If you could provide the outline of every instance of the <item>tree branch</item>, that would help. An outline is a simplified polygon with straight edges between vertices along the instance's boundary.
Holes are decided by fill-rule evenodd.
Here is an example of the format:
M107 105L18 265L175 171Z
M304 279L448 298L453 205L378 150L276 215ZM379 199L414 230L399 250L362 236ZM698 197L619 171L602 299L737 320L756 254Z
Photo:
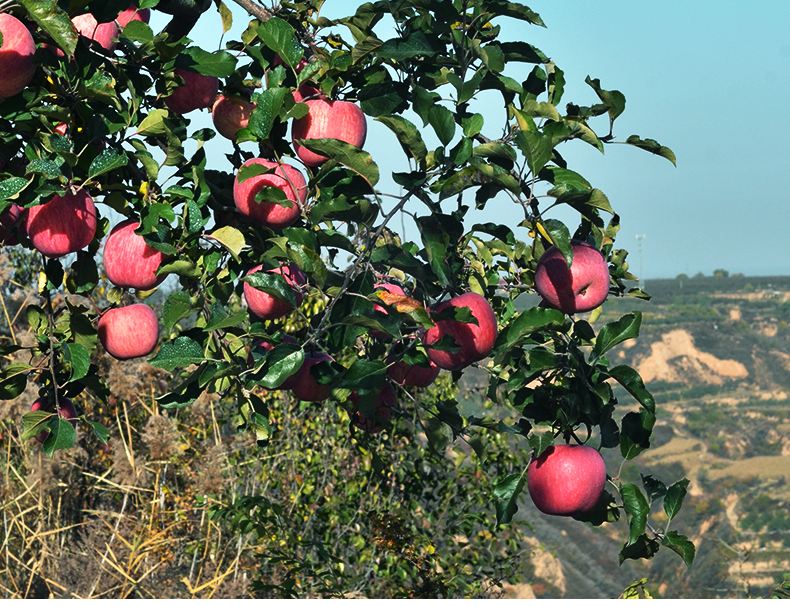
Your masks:
M252 16L262 21L266 21L273 16L271 12L265 8L253 2L253 0L232 0L237 4L243 8Z

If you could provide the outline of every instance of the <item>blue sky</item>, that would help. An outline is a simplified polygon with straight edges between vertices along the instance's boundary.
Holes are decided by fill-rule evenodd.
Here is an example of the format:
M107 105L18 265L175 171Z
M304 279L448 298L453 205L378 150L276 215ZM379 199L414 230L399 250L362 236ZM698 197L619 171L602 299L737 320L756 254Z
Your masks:
M665 160L629 146L607 146L605 156L581 142L572 142L561 150L570 167L584 175L594 186L604 191L623 220L617 245L629 250L632 271L640 268L635 235L644 234L642 262L646 279L702 272L709 276L717 267L750 275L788 274L788 240L790 193L784 182L790 171L790 117L787 108L790 97L790 3L786 0L743 2L701 0L652 2L617 0L545 0L526 3L547 23L545 29L503 19L503 40L526 40L541 49L565 72L566 92L563 100L592 105L598 98L584 82L586 75L600 79L603 88L620 90L627 98L626 112L616 121L614 133L620 141L633 134L654 138L675 151L678 168ZM387 131L372 127L365 147L385 170L404 170L404 164L387 165L394 143ZM219 43L219 17L213 9L202 18L192 37L208 48ZM329 17L351 12L356 2L327 0L323 13ZM499 206L488 215L488 220L519 223L518 211ZM231 38L248 22L243 11L230 0L225 0L236 16ZM156 30L165 20L156 14L151 25Z

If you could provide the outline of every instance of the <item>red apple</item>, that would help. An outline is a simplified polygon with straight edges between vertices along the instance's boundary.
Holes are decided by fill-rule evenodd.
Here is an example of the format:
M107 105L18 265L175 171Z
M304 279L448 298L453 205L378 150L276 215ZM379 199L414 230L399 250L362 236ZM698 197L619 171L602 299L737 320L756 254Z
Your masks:
M326 384L319 384L310 372L311 367L321 362L334 360L331 356L322 352L306 352L304 362L296 376L295 384L292 389L292 394L301 401L315 402L322 401L328 398L331 392L331 387Z
M377 408L376 413L378 421L389 422L392 418L392 408L396 406L397 400L395 391L390 384L386 384L377 397ZM384 428L377 424L377 419L369 419L362 413L358 411L352 415L352 421L354 425L366 432L374 434L379 432ZM359 399L356 391L349 396L349 400L357 406Z
M300 140L331 138L337 139L358 147L363 147L366 137L366 119L360 108L353 103L342 101L330 101L323 99L315 99L304 102L309 106L308 115L294 121L292 131L295 152L306 165L316 167L324 163L328 158L312 152L297 143Z
M572 245L573 253L573 262L569 268L561 252L553 245L539 259L535 273L535 287L538 293L547 304L567 314L585 312L595 309L605 301L608 295L610 282L609 272L607 263L600 251L586 243L573 241Z
M115 21L120 29L123 29L131 20L137 20L147 24L150 20L150 9L137 9L132 3L130 6L119 14Z
M3 40L0 46L0 99L11 97L23 91L33 78L36 68L33 62L33 56L35 52L35 43L31 34L24 24L12 15L5 13L0 13L0 32Z
M606 469L603 459L597 450L589 446L577 445L555 445L547 449L537 459L533 459L528 468L528 489L531 497L537 508L544 514L566 516L587 512L593 509L604 491L606 480Z
M289 303L257 289L245 282L243 286L244 297L251 312L260 319L271 320L284 316L294 309ZM295 264L288 264L267 271L271 273L281 274L293 289L297 305L301 304L303 296L299 288L306 283L306 277ZM247 274L252 274L262 270L262 265L257 265Z
M48 203L26 209L25 229L35 248L46 256L56 258L82 249L88 245L94 237L97 225L97 212L92 199L85 190L54 196Z
M403 361L396 361L390 356L387 360L387 372L390 378L398 384L404 386L408 386L424 388L432 384L438 376L441 370L433 361L429 361L429 366L411 365Z
M270 169L274 169L274 172L254 176L239 182L238 173L234 182L234 201L237 209L254 223L273 229L280 229L292 225L298 218L301 212L300 205L304 204L306 197L306 182L301 172L292 166L285 164L281 164L260 158L254 158L245 162L242 166L247 166L258 164ZM293 201L288 207L276 203L256 202L254 197L265 187L274 187L283 191L288 200Z
M59 398L59 405L60 409L59 411L60 417L70 422L76 429L78 415L75 407L71 400L64 398ZM46 397L40 397L32 405L30 411L33 412L38 411L53 412L55 408L53 403ZM35 438L39 443L43 443L49 434L49 430L44 430Z
M13 226L17 223L19 218L22 213L22 209L17 204L12 204L0 217L0 245L12 246L18 244L19 241L13 232Z
M182 115L198 109L211 107L218 93L219 81L216 77L203 75L182 69L176 68L174 73L184 79L184 84L175 89L172 94L164 99L166 105L173 112Z
M453 298L436 306L435 313L449 307L468 308L478 323L477 325L453 320L438 321L435 326L427 330L423 339L428 356L439 368L450 370L457 370L467 367L473 362L481 360L491 352L497 337L497 321L493 311L487 300L478 294L471 292ZM452 336L461 349L455 353L432 349L428 347L446 335Z
M104 313L98 323L98 337L107 352L116 359L123 360L146 356L154 351L158 343L159 333L158 321L155 313L147 304L139 303L123 307L111 309Z
M272 343L262 340L258 340L253 343L247 361L250 368L254 367L254 359L252 353L253 349L260 348L267 352L271 351L275 347ZM292 390L296 383L298 375L298 371L291 376L285 379L276 389L283 390ZM284 335L282 339L282 343L298 344L297 342L291 335Z
M232 141L236 141L236 134L238 130L248 126L250 117L255 105L239 97L233 96L220 95L214 104L212 110L212 117L215 128L219 134Z
M89 13L87 13L72 18L72 22L79 33L84 36L95 41L101 46L109 51L113 51L116 45L113 40L118 38L118 26L115 21L99 24L93 15Z
M110 233L105 243L103 257L105 270L108 278L114 285L123 288L132 288L142 291L147 291L159 285L165 279L165 275L157 276L156 272L167 256L147 244L144 237L135 233L140 226L139 221L132 219L127 219L114 227Z

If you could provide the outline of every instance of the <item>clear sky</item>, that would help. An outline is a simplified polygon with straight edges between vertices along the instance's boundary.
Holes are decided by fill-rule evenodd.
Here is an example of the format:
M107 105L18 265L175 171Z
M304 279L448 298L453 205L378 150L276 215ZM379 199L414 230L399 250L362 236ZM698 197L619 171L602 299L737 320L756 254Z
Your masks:
M757 0L750 2L699 0L648 2L637 0L536 0L525 3L540 14L548 28L544 29L504 19L502 40L525 40L537 46L565 72L566 92L562 101L590 105L598 99L584 81L586 75L600 79L603 88L620 90L627 98L626 112L616 121L614 133L620 141L633 134L653 138L675 151L678 165L629 146L607 146L605 156L580 141L563 145L562 153L572 167L605 192L623 220L617 244L631 251L630 266L636 273L640 267L635 236L642 233L644 278L673 277L680 273L709 275L718 268L750 275L790 274L788 231L790 227L790 190L785 182L790 174L790 114L787 109L790 98L790 0ZM395 141L384 127L373 127L366 146L384 171L405 169L402 163L391 168L382 158L391 158ZM203 17L191 37L208 48L219 44L219 17L213 9ZM352 12L358 1L327 0L323 13L330 18ZM230 0L224 0L236 17L230 36L236 38L248 20L242 10ZM497 208L496 222L510 222L511 216ZM155 31L166 21L157 14L151 24ZM515 78L524 79L531 66L526 66ZM521 219L516 208L512 215L513 226ZM605 124L592 125L605 134Z

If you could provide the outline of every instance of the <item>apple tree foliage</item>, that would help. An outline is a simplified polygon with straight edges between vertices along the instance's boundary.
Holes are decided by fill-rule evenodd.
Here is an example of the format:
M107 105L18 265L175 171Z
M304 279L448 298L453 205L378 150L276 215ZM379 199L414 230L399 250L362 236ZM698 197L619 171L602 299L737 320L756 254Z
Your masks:
M414 363L427 360L419 335L434 322L428 307L469 290L486 297L496 314L499 334L490 358L476 365L489 377L486 397L510 412L500 419L460 414L458 401L400 387L393 425L410 420L425 433L427 449L441 449L450 441L466 439L483 461L480 433L505 433L522 439L536 456L555 442L584 442L630 461L648 448L656 418L656 402L633 367L611 364L606 354L623 341L638 337L642 316L634 312L595 330L599 310L580 318L541 305L517 311L516 298L534 290L534 270L540 255L553 243L572 261L571 240L587 241L605 254L611 274L610 297L647 295L628 286L627 252L614 246L620 220L605 194L565 162L563 148L586 144L602 152L609 145L623 143L675 161L669 148L635 134L619 140L612 129L626 107L623 94L587 77L598 102L586 106L564 100L564 71L528 41L500 40L502 19L543 28L540 16L522 4L500 0L403 0L364 3L350 16L332 21L320 15L321 0L284 1L272 12L244 0L252 19L240 39L225 42L225 50L204 50L196 42L133 20L122 32L112 53L76 33L69 17L88 11L105 23L128 6L128 0L18 0L7 9L30 26L38 46L35 78L22 93L0 101L0 214L13 204L32 208L68 188L89 190L103 216L90 247L64 259L41 259L40 303L28 305L24 313L37 339L26 361L3 365L0 398L14 398L32 381L46 394L72 398L87 390L102 401L110 396L104 378L97 376L97 310L80 302L96 299L101 243L111 227L104 207L140 221L147 243L170 257L159 271L177 276L178 286L166 299L161 320L166 334L150 363L174 374L174 389L158 398L162 408L187 407L204 391L236 399L241 427L255 433L263 449L271 435L268 408L254 389L277 387L300 367L307 351L325 351L335 360L313 366L312 375L332 388L332 398L313 407L339 407L375 416L375 399L387 380L388 355ZM256 106L229 159L236 168L253 156L287 160L308 175L308 197L299 222L278 232L251 224L233 207L233 173L211 167L206 153L216 132L192 127L190 119L170 112L162 99L178 86L177 66L220 78L222 90L250 94ZM300 166L288 135L288 123L308 112L290 93L306 82L332 98L358 102L367 118L387 127L408 160L408 170L391 175L400 190L393 195L378 189L383 162L363 150L333 139L310 140L303 145L331 159L318 169ZM629 532L619 559L651 557L664 545L692 565L694 544L669 526L683 503L688 480L671 484L643 475L641 488L615 475L596 510L577 517L596 525L627 518ZM258 322L239 304L244 280L280 299L294 300L284 278L270 273L247 279L244 272L261 263L268 269L284 263L295 263L308 278L306 307L279 321ZM498 524L510 523L524 494L528 460L489 482ZM25 415L26 436L37 435L45 423L52 433L42 447L49 454L74 443L72 424L40 412ZM417 226L418 241L405 241L394 224L406 211ZM500 115L496 120L477 112L479 95L497 96ZM406 287L406 298L375 291L374 285L389 280ZM510 225L497 222L503 204L518 207L521 221ZM276 347L248 361L249 345L256 339L267 339ZM579 222L569 227L552 216L559 206L574 210ZM667 524L659 528L648 521L652 504L662 502ZM526 64L531 70L523 82L509 76L511 64ZM473 223L467 218L472 209L488 211L489 223ZM112 306L133 297L116 289L107 298ZM94 421L82 418L104 440L108 432ZM231 14L221 0L215 0L227 27ZM457 321L474 321L466 308L454 313ZM453 350L459 346L449 337L435 347ZM139 6L156 9L158 0L140 0ZM1 351L7 357L23 347L12 344ZM285 332L297 337L297 344L282 341ZM260 200L278 198L266 190Z

